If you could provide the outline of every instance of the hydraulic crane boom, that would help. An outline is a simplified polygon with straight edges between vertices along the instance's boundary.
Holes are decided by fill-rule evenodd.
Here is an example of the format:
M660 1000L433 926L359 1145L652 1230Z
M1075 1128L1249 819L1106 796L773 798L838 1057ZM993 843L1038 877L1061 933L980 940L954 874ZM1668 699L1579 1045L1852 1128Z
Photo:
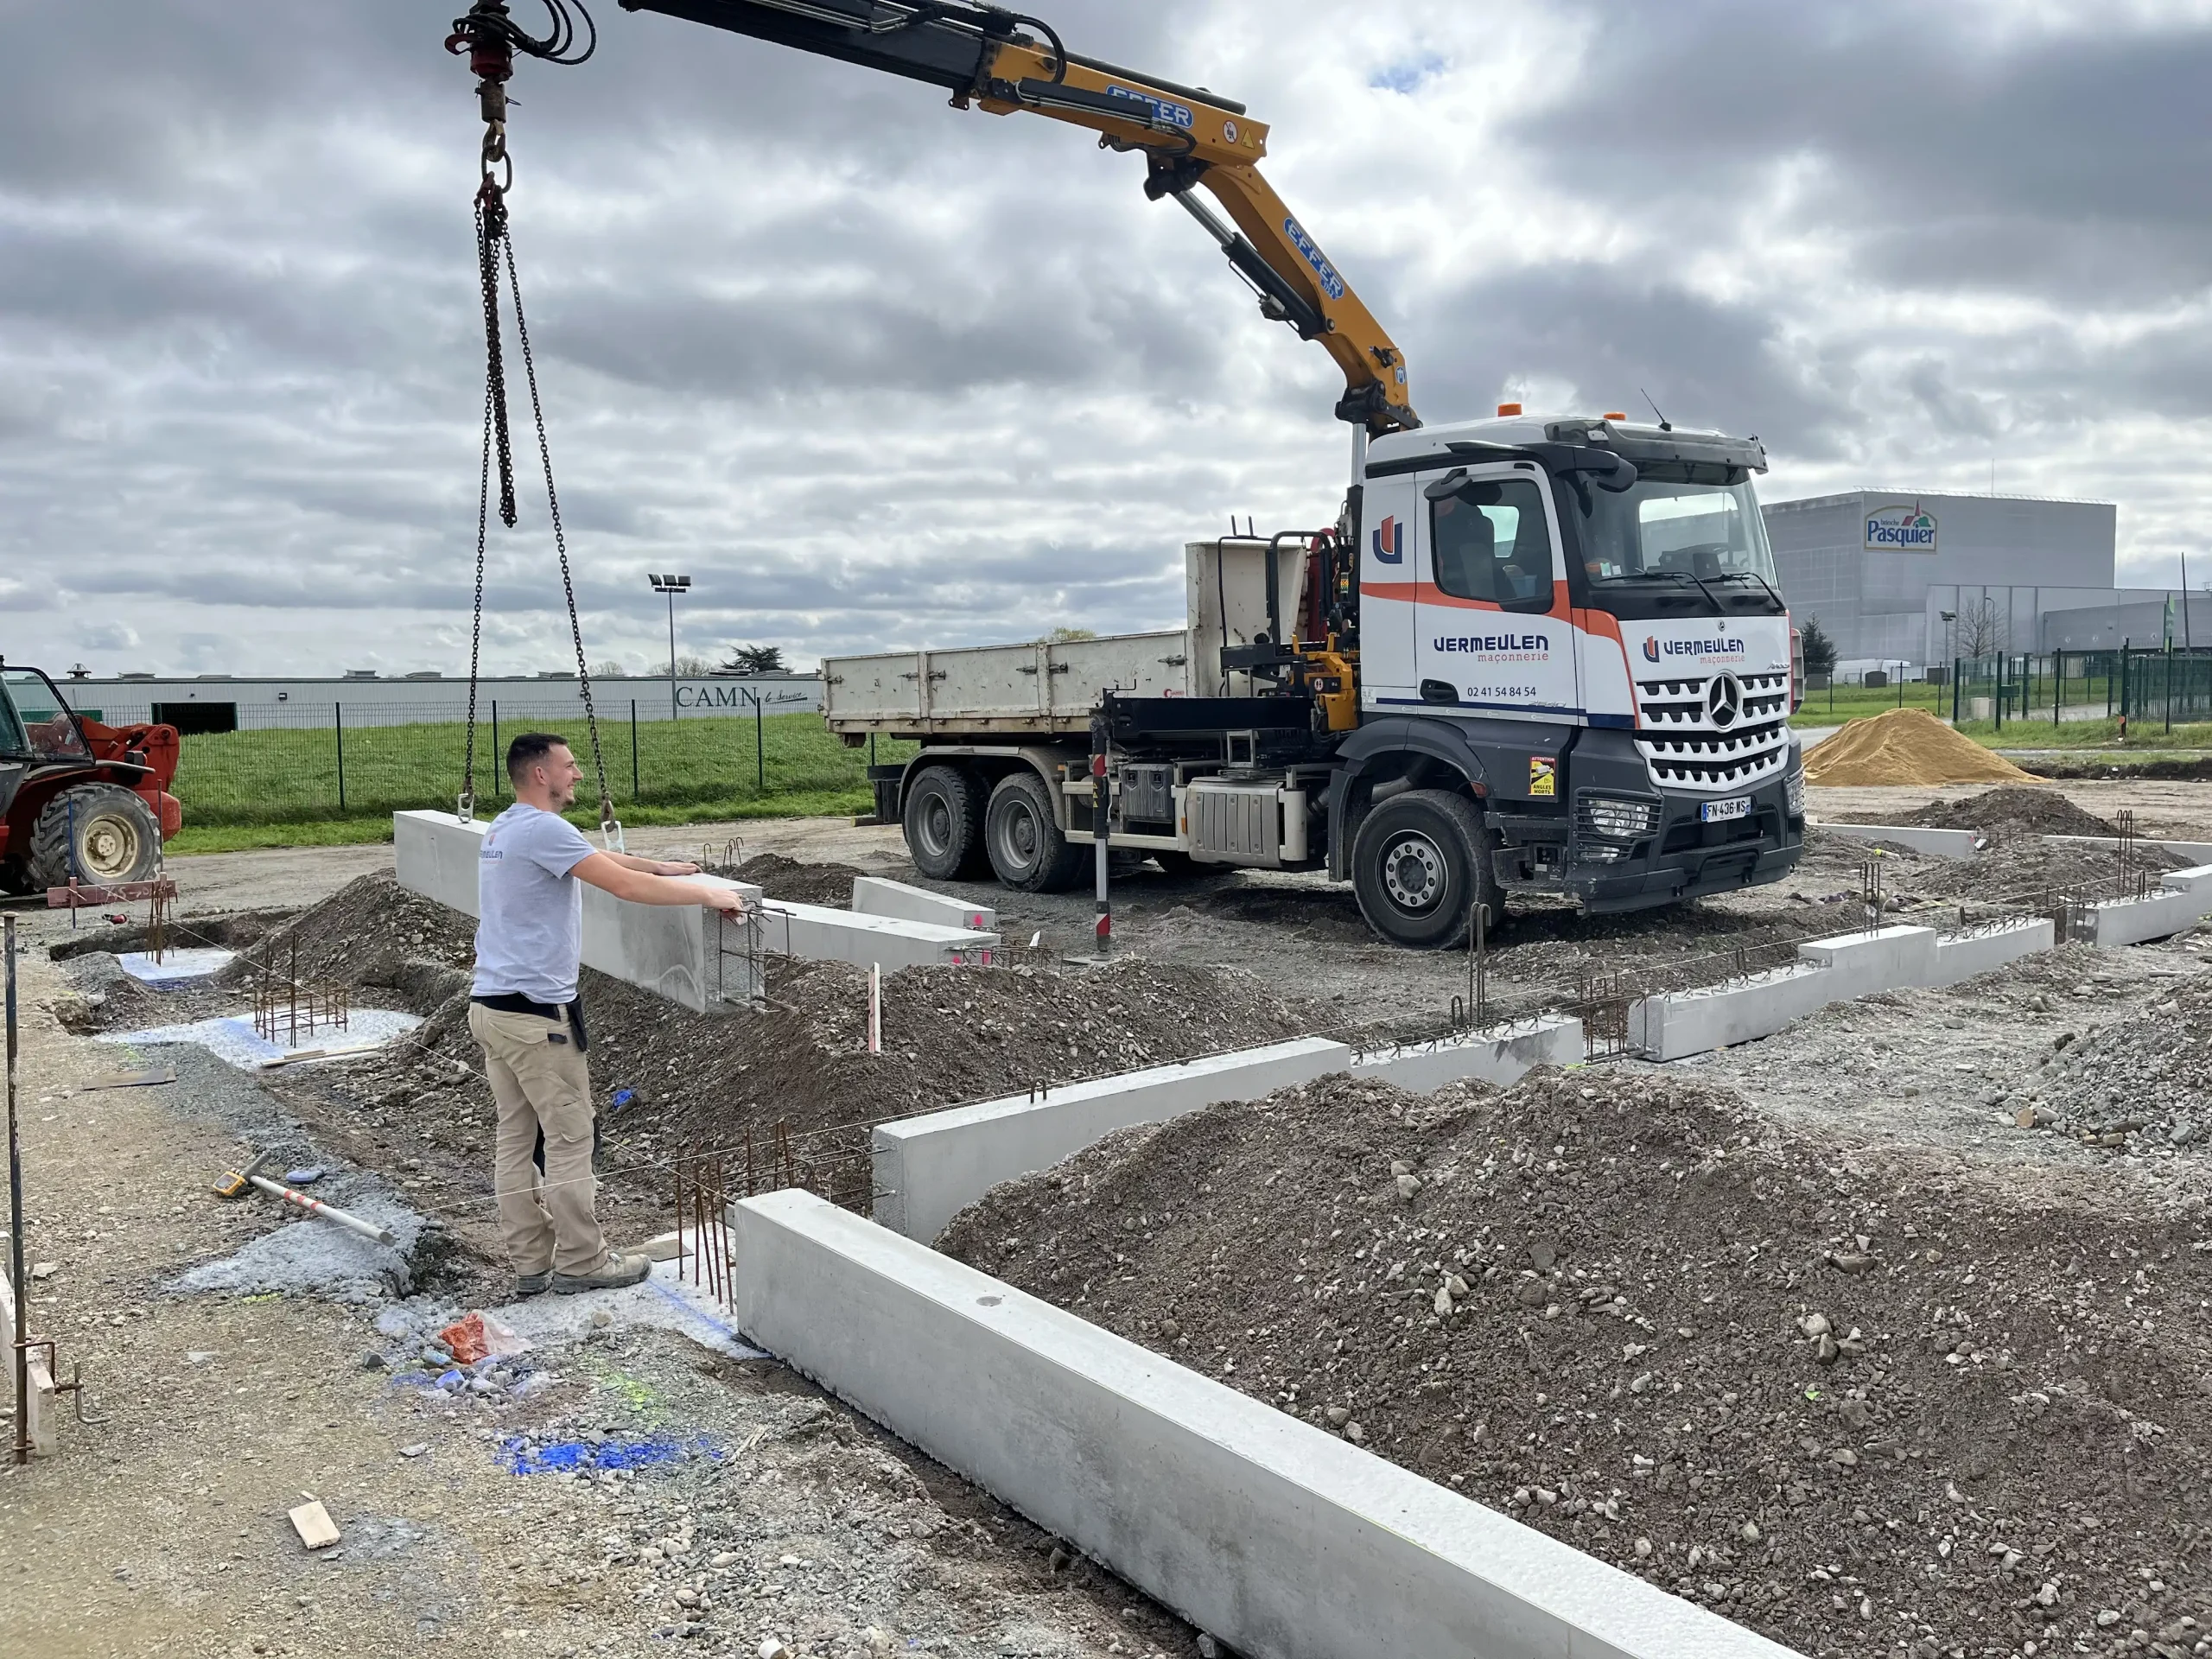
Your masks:
M1096 130L1102 147L1145 154L1148 197L1172 196L1204 226L1258 295L1262 313L1321 344L1343 372L1347 388L1335 412L1369 435L1420 426L1409 403L1404 356L1260 173L1268 130L1232 100L1068 53L1049 25L1022 14L958 0L620 0L624 9L662 13L944 87L955 105L1002 116L1025 111ZM1229 225L1192 194L1203 185L1228 213Z

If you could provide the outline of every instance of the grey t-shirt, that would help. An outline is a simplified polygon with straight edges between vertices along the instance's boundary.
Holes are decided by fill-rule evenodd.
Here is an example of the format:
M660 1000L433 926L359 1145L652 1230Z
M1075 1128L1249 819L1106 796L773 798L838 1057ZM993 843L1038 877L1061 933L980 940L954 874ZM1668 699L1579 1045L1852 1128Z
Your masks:
M594 849L582 832L556 815L518 802L500 814L489 827L480 853L478 926L474 995L519 994L542 1004L566 1004L576 998L581 943L582 885L569 872Z

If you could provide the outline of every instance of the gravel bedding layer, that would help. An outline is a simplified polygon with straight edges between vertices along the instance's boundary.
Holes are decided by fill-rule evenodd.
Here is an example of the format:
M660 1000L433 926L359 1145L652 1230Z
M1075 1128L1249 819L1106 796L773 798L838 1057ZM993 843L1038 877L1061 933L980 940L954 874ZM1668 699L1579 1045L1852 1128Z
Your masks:
M953 1222L941 1249L1812 1656L2212 1653L2212 1362L2204 1343L2212 1248L2201 1205L2151 1202L2120 1166L1976 1171L1954 1155L1885 1154L1776 1127L1733 1093L1674 1071L1538 1072L1502 1094L1463 1088L1426 1097L1339 1077L1120 1135L1053 1170L1002 1187Z
M2024 1127L2050 1128L2099 1146L2116 1147L2135 1144L2212 1148L2212 980L2199 978L2174 988L2169 995L2056 1050L2045 1064L2044 1084L2036 1100L2018 1107Z

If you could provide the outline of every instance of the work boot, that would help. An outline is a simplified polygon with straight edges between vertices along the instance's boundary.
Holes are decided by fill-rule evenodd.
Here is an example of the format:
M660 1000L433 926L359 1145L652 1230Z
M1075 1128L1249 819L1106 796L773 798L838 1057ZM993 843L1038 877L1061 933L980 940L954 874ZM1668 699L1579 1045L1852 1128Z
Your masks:
M514 1294L517 1299L527 1298L547 1292L552 1286L554 1275L550 1268L536 1273L518 1274L515 1281Z
M592 1273L582 1274L553 1274L550 1285L555 1294L568 1294L637 1285L648 1276L652 1265L649 1258L640 1254L626 1255L611 1250L605 1263Z

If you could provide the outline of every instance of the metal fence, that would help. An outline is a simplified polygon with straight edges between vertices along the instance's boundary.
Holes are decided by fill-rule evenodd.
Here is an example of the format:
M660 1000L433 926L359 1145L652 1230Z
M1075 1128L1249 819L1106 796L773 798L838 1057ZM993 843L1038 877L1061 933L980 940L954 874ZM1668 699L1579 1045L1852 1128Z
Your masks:
M175 789L190 824L226 825L302 823L452 805L461 789L467 745L466 702L415 709L337 702L238 706L236 729L183 734ZM640 703L626 698L600 708L600 734L609 790L618 803L678 807L729 806L777 796L864 797L871 749L845 750L817 714L723 715L641 717ZM479 802L493 808L511 795L503 769L505 745L524 730L552 731L566 736L589 772L588 735L575 702L522 704L489 697L479 702L473 777ZM151 719L155 710L107 703L99 716L114 726ZM588 776L579 795L587 805L596 791Z
M2170 728L2175 724L2212 720L2212 647L2189 649L2129 649L2011 655L1959 659L1954 664L1949 708L1954 723L1995 727L2108 721L2120 727Z

